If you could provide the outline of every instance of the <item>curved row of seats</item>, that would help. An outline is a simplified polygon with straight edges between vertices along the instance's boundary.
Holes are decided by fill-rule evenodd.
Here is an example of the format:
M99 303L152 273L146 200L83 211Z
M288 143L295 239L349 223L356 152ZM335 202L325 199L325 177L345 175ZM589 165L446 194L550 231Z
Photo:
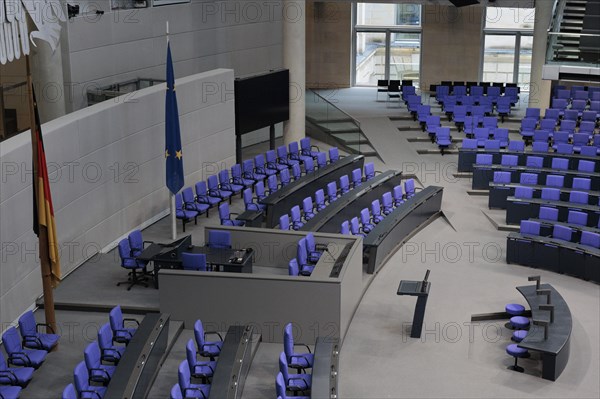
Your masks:
M312 374L306 371L313 368L314 362L314 355L308 345L301 343L295 343L292 328L292 324L288 323L284 329L284 351L280 353L279 360L279 372L276 377L275 386L278 399L286 399L290 398L299 399L309 399L312 385ZM295 352L294 348L298 346L302 346L306 348L307 352ZM290 374L289 369L295 370L296 374Z
M113 376L117 365L125 352L126 347L136 333L139 323L136 319L124 318L120 306L116 306L109 312L109 322L101 326L98 332L97 341L91 342L84 351L84 360L77 364L73 373L74 383L69 384L63 391L62 399L76 399L81 398L102 399ZM136 327L126 327L126 323L134 323ZM122 345L113 345L117 343Z
M26 387L33 377L34 371L42 365L50 351L57 345L60 338L47 324L36 323L34 316L32 311L27 311L18 320L19 331L14 327L9 327L2 336L3 345L7 355L6 359L0 352L0 397L4 399L18 399L22 389ZM37 330L43 326L50 329L53 333L41 333Z
M279 229L284 230L298 230L304 226L304 224L314 218L318 212L325 210L327 206L335 201L340 196L345 194L354 188L358 187L364 182L371 180L378 173L375 169L374 163L371 162L364 165L364 176L362 171L358 168L353 170L350 177L347 175L341 176L339 180L340 186L339 191L335 181L327 184L327 200L326 202L324 190L320 189L315 192L314 202L312 197L307 197L302 201L302 210L298 204L292 207L289 215L285 214L280 217Z
M589 102L592 101L600 101L600 87L587 86L575 85L570 87L569 89L565 86L561 85L553 86L553 98L560 99L564 99L570 102L574 100L585 100Z
M171 399L196 398L208 398L210 393L210 384L216 368L217 364L216 358L218 358L221 352L223 344L223 338L218 331L204 331L203 325L201 320L197 320L194 325L194 339L187 340L186 349L186 359L179 364L178 371L178 382L171 388ZM213 341L207 341L206 338L209 335L219 336L219 340ZM195 382L196 378L200 383Z
M600 235L599 233L587 230L580 230L578 231L571 227L563 224L553 224L552 234L549 237L567 242L575 243L595 249L600 249ZM542 236L541 231L542 222L530 220L522 220L520 226L520 233L523 235Z
M417 189L415 185L414 179L407 179L404 184L404 193L401 185L395 186L392 192L387 192L383 194L381 204L378 199L374 200L371 205L371 211L367 208L362 209L360 213L360 225L358 217L354 217L349 221L345 221L341 224L340 229L341 234L365 237L373 230L376 225L384 220L386 216L392 213L394 209L404 204L405 200L412 198L415 194Z
M561 225L569 227L573 230L575 235L584 231L588 231L596 233L600 233L600 218L596 226L590 226L588 222L588 214L577 210L569 210L568 213L567 220L563 222L559 221L559 214L558 209L546 206L540 207L538 218L530 218L529 220L540 223L543 231L550 233L548 227L554 228L555 225ZM551 235L549 234L539 234L542 235Z
M570 169L569 160L570 159L557 157L552 159L551 164L551 168L557 170L576 170L582 172L594 173L595 169L595 162L581 159L577 164L577 169ZM526 156L526 166L532 168L543 168L543 158L535 155ZM509 154L502 154L500 166L518 166L518 156ZM476 159L476 165L493 165L493 154L477 154Z

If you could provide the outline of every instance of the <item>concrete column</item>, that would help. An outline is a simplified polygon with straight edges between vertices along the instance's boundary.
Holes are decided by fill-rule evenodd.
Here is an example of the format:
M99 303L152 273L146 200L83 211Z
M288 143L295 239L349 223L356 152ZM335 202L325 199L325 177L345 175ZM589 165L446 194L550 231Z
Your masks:
M284 0L283 5L283 62L284 68L290 69L290 121L284 124L284 141L286 144L292 141L298 141L305 136L305 103L306 59L306 14L305 1Z
M36 91L36 98L39 105L40 119L43 124L66 114L66 97L64 81L61 44L59 43L54 53L49 44L39 40L36 40L37 47L31 46L31 57L32 73L34 84ZM63 35L65 31L63 28Z
M553 1L536 1L532 56L531 75L529 106L544 109L550 107L551 89L551 81L542 79L543 67L546 62L546 53L548 38L548 30L552 17Z

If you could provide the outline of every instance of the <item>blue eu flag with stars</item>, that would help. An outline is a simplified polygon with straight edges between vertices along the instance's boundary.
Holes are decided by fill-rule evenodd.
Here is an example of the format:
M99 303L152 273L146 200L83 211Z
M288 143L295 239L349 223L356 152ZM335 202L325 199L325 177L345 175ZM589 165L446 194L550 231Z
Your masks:
M169 43L167 51L167 84L166 107L166 128L165 132L166 136L166 149L165 153L166 161L166 184L169 189L174 195L178 193L184 185L183 157L180 130L179 117L175 87L175 82L171 51Z

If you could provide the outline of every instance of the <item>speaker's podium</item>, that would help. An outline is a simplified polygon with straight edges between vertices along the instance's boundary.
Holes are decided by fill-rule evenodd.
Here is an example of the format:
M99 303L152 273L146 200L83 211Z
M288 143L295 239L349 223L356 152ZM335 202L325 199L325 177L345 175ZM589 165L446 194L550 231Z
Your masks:
M411 331L411 338L420 338L428 296L431 284L427 281L430 272L428 269L423 281L414 281L402 280L397 291L397 295L416 296L417 300L414 313Z

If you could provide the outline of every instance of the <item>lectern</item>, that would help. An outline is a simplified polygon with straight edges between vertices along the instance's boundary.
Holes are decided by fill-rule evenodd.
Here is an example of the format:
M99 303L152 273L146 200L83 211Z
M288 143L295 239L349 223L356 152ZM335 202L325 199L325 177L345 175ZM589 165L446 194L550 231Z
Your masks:
M410 338L420 338L421 336L422 326L429 292L430 288L430 284L427 280L429 275L429 271L428 269L423 281L414 281L402 280L397 291L397 295L417 296L417 302L415 308Z

